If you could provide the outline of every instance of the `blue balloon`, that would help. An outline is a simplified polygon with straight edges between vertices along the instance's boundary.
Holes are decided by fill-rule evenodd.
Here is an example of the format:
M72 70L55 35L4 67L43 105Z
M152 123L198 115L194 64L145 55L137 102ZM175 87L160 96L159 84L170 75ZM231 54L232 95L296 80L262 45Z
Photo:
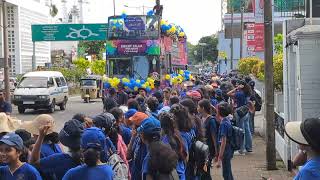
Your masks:
M155 11L151 10L147 12L147 16L151 16L155 13L153 12Z
M142 85L145 84L145 80L141 80L140 82Z
M151 92L151 88L149 87L147 87L146 90L149 94Z
M135 83L136 82L135 79L130 79L130 83Z
M104 89L107 89L111 87L111 85L107 82L105 83L104 84Z

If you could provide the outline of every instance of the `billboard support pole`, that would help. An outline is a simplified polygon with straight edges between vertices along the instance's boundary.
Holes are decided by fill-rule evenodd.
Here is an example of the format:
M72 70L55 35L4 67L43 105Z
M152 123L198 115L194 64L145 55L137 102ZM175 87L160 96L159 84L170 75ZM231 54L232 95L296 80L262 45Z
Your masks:
M9 102L10 102L10 88L9 71L9 67L8 50L8 41L7 32L8 34L7 27L7 11L6 2L7 1L3 0L2 3L3 22L3 38L4 56L4 80L5 100Z
M33 49L32 62L32 71L35 71L36 69L36 60L35 47L35 41L33 41Z

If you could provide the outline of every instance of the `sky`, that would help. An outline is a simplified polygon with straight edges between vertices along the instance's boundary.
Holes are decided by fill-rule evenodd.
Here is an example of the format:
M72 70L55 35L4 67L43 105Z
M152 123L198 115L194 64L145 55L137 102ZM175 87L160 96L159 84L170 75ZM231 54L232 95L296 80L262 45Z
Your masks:
M181 26L187 34L188 39L191 43L196 44L201 37L211 35L216 33L220 29L221 25L221 19L220 0L161 0L161 2L164 6L163 19ZM113 15L113 0L86 0L91 3L84 5L87 11L85 17L85 23L103 23L107 22L108 17ZM155 3L155 0L116 0L116 14L121 14L124 10L128 15L137 14L142 14L142 6L153 7ZM68 0L68 6L69 8L78 0ZM59 6L59 0L55 0L57 4ZM153 8L146 8L145 12ZM132 8L125 7L125 5L126 5ZM134 8L139 7L141 8Z

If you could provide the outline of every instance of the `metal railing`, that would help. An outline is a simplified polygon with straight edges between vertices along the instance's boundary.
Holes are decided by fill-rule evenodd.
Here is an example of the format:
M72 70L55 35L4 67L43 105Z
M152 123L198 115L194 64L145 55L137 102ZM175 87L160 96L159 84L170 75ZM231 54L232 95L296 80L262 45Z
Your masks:
M284 138L285 128L284 119L279 113L275 112L274 111L275 115L275 123L274 121L275 125L275 128L278 133L283 137L281 138Z
M279 12L281 17L293 17L300 18L305 16L306 15L305 8L305 0L275 0L274 3L274 10L275 12Z

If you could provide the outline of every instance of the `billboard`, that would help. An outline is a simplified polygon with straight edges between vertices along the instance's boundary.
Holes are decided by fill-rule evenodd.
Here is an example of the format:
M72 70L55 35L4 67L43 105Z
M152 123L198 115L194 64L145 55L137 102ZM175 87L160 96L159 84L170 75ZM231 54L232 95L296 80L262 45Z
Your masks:
M106 48L107 52L107 56L110 57L136 56L141 55L139 56L150 55L160 55L160 41L158 40L138 40L132 41L134 40L111 40L107 42Z
M248 52L263 52L264 50L264 23L253 23L250 22L246 23L246 34L247 48Z
M129 16L121 16L109 17L109 23L111 23L110 26L108 33L108 39L111 40L137 40L158 39L159 37L159 17L157 16L149 16L135 15L137 16L131 15L127 15Z

